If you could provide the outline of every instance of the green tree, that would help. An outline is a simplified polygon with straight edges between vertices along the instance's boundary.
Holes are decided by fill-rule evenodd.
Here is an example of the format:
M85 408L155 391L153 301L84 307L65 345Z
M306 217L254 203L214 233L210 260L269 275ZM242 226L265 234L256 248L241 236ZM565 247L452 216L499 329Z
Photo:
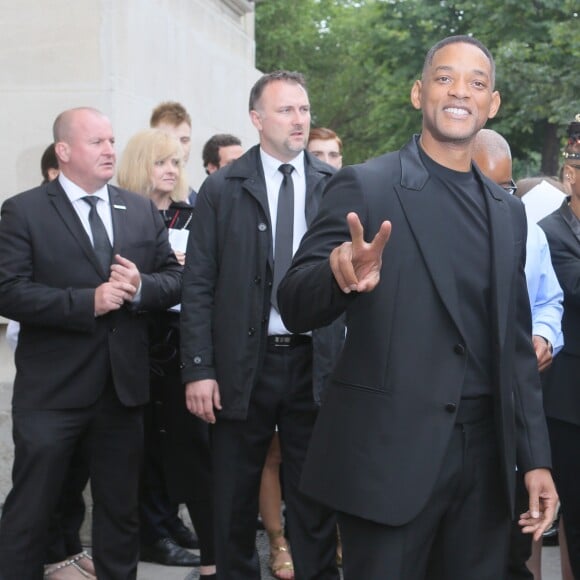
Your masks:
M577 70L580 48L577 32L579 20L576 0L481 0L477 2L416 0L266 0L256 5L257 66L261 69L289 68L303 71L308 79L315 124L330 126L340 134L345 144L345 163L358 162L385 151L397 149L408 140L410 134L420 129L420 116L409 104L409 89L420 73L425 52L434 42L453 34L471 34L483 41L494 54L497 64L497 87L503 96L499 116L489 126L498 129L510 141L516 161L516 172L556 174L565 128L579 108L580 80Z

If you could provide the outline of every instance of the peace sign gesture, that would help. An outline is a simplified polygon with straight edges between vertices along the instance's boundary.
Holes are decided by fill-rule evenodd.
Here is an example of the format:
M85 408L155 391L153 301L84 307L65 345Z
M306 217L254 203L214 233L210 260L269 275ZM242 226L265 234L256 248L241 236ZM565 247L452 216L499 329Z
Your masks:
M357 214L351 211L347 216L351 239L351 242L345 242L333 250L330 256L330 265L335 278L342 291L348 294L352 291L361 292L370 292L376 287L380 279L380 272L382 261L382 253L391 233L391 222L385 221L381 224L380 229L370 243L364 241L364 229Z

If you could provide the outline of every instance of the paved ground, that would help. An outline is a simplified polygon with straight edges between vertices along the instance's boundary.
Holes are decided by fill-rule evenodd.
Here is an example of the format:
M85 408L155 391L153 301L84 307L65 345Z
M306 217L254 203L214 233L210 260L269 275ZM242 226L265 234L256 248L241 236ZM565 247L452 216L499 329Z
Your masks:
M160 566L141 562L139 566L138 575L138 580L197 580L199 577L196 571L192 571L186 568L170 567ZM561 580L559 549L557 546L543 547L542 556L542 580ZM263 532L258 532L257 542L262 568L262 580L269 580L273 577L268 573L267 563L267 541Z
M152 564L140 562L138 572L138 580L197 580L199 577L198 571L184 568L160 566ZM267 538L264 531L258 531L256 542L260 559L262 576L263 580L270 580L272 577L268 569L268 545Z

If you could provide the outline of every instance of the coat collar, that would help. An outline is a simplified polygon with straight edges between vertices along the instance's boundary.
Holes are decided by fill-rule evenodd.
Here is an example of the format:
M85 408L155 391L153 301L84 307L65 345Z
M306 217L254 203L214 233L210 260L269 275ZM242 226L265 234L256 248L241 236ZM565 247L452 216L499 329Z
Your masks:
M243 186L261 205L265 215L269 216L268 202L263 169L260 157L259 145L255 145L242 156L228 166L225 180L243 180ZM322 179L330 177L335 172L333 168L321 162L307 151L304 151L304 156L306 187L306 200L305 209L307 224L310 225L318 210L319 200L314 198L313 193Z
M401 172L401 182L395 189L408 222L423 256L436 288L455 324L463 335L462 323L459 313L459 299L454 271L449 257L454 249L448 241L446 233L448 218L441 207L436 202L432 192L429 174L420 157L418 139L416 134L400 152ZM496 325L502 342L505 335L505 326L514 260L514 249L513 228L508 205L500 188L482 175L475 165L474 170L484 192L488 211L494 312L496 313Z
M580 242L580 221L575 215L572 211L569 206L570 196L567 196L564 200L560 206L557 211L570 229L575 238Z

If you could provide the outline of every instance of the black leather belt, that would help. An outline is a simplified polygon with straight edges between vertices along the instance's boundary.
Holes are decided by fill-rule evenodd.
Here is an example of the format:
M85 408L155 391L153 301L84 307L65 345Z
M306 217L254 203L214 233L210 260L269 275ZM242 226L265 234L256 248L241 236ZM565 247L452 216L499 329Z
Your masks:
M297 334L290 334L286 335L269 335L267 339L267 344L269 348L290 348L302 345L311 344L312 340L311 336L307 335Z

